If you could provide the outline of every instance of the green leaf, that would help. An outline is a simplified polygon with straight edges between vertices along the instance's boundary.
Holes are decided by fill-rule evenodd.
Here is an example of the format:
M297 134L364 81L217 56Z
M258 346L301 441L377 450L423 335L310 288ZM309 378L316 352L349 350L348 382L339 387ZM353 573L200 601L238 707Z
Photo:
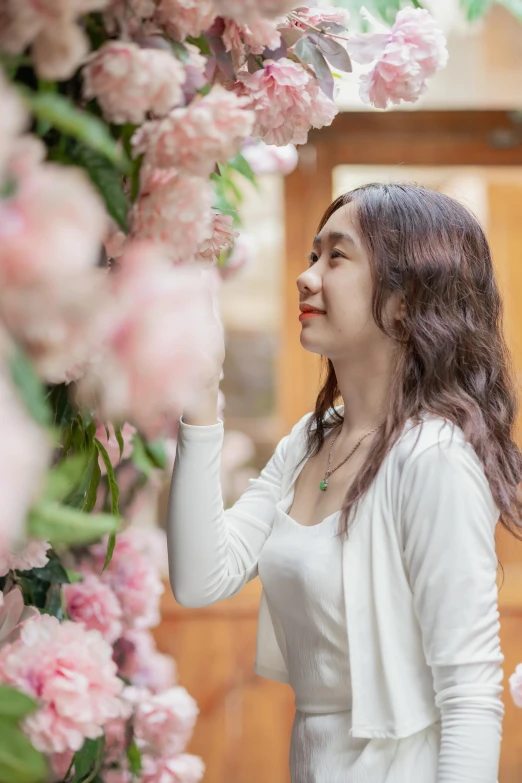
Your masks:
M105 560L102 569L102 574L109 564L112 558L116 542L116 533L111 533L108 540Z
M85 473L88 465L88 454L83 451L68 458L64 459L49 471L46 481L46 485L44 493L44 499L51 501L63 501L77 487Z
M123 455L124 447L124 440L122 434L122 425L113 425L115 436L119 446L120 457L120 461Z
M48 614L52 616L57 617L60 621L64 619L64 615L62 607L61 592L61 585L56 583L51 584L47 593L45 605L42 610L43 613Z
M132 438L133 450L131 457L131 459L135 466L147 476L150 476L154 468L146 449L144 440L137 432L134 433Z
M145 447L147 454L154 465L159 469L164 470L167 464L167 455L164 440L161 439L149 442L146 442Z
M469 21L474 21L485 15L485 14L493 4L494 0L461 0L461 5L464 10Z
M21 397L34 420L39 424L43 426L49 426L52 421L50 407L46 399L44 386L37 375L32 364L19 347L16 345L8 360L11 376L13 381L19 392Z
M107 476L111 498L111 513L115 515L119 515L118 504L119 494L119 490L115 476L114 469L107 451L101 442L95 437L95 443L104 463L107 472Z
M507 8L514 16L520 20L522 20L522 0L496 0Z
M257 181L254 173L250 165L246 159L239 153L228 161L228 165L233 169L239 172L243 176L251 182L257 186Z
M96 739L86 739L81 749L74 754L74 762L75 772L72 783L89 783L94 780L101 766L105 745L105 734Z
M129 205L128 198L124 192L121 172L114 166L109 164L106 158L97 151L93 150L82 144L76 144L71 154L72 161L83 167L103 198L108 212L115 221L124 232L128 231L127 220Z
M66 569L68 568L65 569L70 584L76 583L83 580L83 574L72 569Z
M134 739L129 745L127 749L127 757L129 761L130 769L133 775L137 776L142 769L141 754L139 749Z
M48 122L51 126L65 134L76 139L102 155L123 171L129 171L129 162L112 137L107 125L99 118L85 111L79 109L67 98L61 94L47 92L37 93L18 85L23 99L37 119Z
M33 578L49 584L55 584L68 583L69 579L67 573L60 560L55 554L48 552L49 561L44 566L31 569L27 572L21 572L29 575Z
M203 35L196 37L187 37L186 41L193 44L199 48L202 54L207 55L211 55L211 52L209 44L205 36Z
M70 506L64 506L51 502L42 502L31 510L28 517L28 534L34 536L43 538L54 544L84 544L96 541L104 535L116 532L120 525L120 518L110 514L86 514Z
M317 78L320 87L327 97L333 100L334 82L332 74L323 54L311 38L307 36L299 40L295 47L295 54L299 57L302 62L312 66Z
M0 717L14 719L18 721L37 708L37 702L25 694L9 686L4 685L0 685Z
M4 717L0 717L0 782L5 783L42 783L48 778L48 768L43 755L34 748L28 739L12 721Z
M91 512L96 503L97 497L97 493L101 477L101 471L98 456L98 451L94 448L93 448L89 467L90 477L89 485L85 494L84 501L81 507L84 512Z

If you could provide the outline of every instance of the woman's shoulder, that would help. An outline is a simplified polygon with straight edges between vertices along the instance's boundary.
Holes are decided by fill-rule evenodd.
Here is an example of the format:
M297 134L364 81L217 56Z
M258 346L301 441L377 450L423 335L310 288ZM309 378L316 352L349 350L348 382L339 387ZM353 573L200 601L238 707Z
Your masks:
M419 460L427 465L431 464L436 465L442 460L453 462L468 461L477 462L477 457L472 446L468 441L461 427L451 420L440 415L422 412L419 416L406 422L399 438L392 449L396 461L401 468Z

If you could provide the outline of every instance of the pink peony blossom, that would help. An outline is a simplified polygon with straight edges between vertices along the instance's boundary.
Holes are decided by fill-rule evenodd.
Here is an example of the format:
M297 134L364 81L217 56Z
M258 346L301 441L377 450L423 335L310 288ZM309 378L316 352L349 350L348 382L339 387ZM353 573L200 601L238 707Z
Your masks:
M246 232L241 232L235 241L232 251L228 257L225 256L224 261L219 263L218 267L218 272L223 280L227 280L237 274L240 270L249 266L254 263L257 255L257 240L254 235Z
M172 657L158 651L153 637L149 631L137 629L129 629L115 642L113 657L117 664L120 675L126 678L139 688L146 688L154 693L158 693L174 686L177 678L176 662Z
M114 551L110 564L100 576L101 581L111 587L119 601L122 609L122 620L125 628L148 628L156 625L160 622L159 597L164 591L164 586L154 566L140 550L127 530L118 534ZM106 555L108 537L106 535L102 542L92 545L89 550L92 562L81 562L78 570L89 573L93 567L100 574Z
M238 233L233 226L233 219L231 215L227 215L216 212L214 217L212 234L201 244L198 250L198 257L202 260L212 264L216 263L220 256L222 251L231 248Z
M205 770L205 765L201 758L195 756L190 754L182 754L169 757L157 757L145 754L142 759L143 767L140 773L140 783L199 783L203 777Z
M447 64L448 55L444 33L426 9L405 8L398 12L395 22L391 30L366 12L365 16L374 26L376 32L356 35L349 39L347 46L349 52L353 59L362 64L374 63L373 68L361 76L360 94L363 101L383 109L390 104L399 104L402 100L415 103L427 88L426 80Z
M155 755L173 755L183 752L192 735L199 711L197 703L182 686L176 686L161 693L152 695L140 701L137 706L134 717L134 729L137 744L141 751Z
M9 570L19 570L23 571L42 567L48 563L49 559L46 553L51 547L51 544L47 541L33 537L26 540L21 550L0 553L0 577L5 576Z
M18 637L23 623L30 618L39 616L40 612L35 606L25 606L22 591L16 584L6 594L0 593L0 647L6 643L15 641Z
M67 750L60 753L54 753L50 755L49 760L52 773L52 783L57 783L63 781L69 768L75 751ZM71 769L71 771L74 775L74 764Z
M285 175L291 173L297 165L298 161L298 154L296 148L292 143L285 146L268 145L259 140L253 143L246 142L240 152L249 164L254 174L258 175L279 173Z
M110 436L108 439L104 423L98 424L95 436L102 444L105 448L109 456L111 463L115 468L121 461L130 458L134 449L132 439L137 429L126 421L121 428L121 433L124 444L123 452L120 459L120 448L115 434L114 425L108 421L107 426ZM106 467L100 454L99 459L99 463L102 475L106 475Z
M102 734L104 724L110 719L128 714L128 706L121 697L123 683L117 676L111 648L98 631L85 629L81 624L69 621L59 622L56 617L44 614L26 621L22 627L19 639L2 647L0 651L0 681L18 688L39 701L39 708L22 720L21 726L35 748L46 753L57 753L81 748L86 738L95 739Z
M128 527L126 532L137 548L150 562L157 570L160 574L165 573L165 566L168 571L167 540L167 536L165 530L156 526L148 526L135 524ZM161 472L161 479L156 482L153 478L151 483L155 483L158 489L164 488L164 476Z
M25 127L27 120L27 113L22 102L16 92L7 81L1 70L0 72L0 104L2 107L0 114L0 182L2 182L5 170L6 164L12 153L13 145L18 135ZM0 27L2 17L0 11Z
M127 720L124 718L116 718L108 722L104 727L106 742L104 756L104 763L107 764L119 761L121 757L125 752L127 744ZM122 695L125 697L125 688Z
M295 0L215 0L215 4L217 12L220 16L231 18L242 24L247 24L261 17L272 18L282 16L295 6Z
M24 134L16 139L12 145L7 165L10 174L18 181L32 174L45 159L47 153L47 149L41 140L31 134Z
M514 673L509 677L509 684L511 696L514 702L517 707L522 707L522 663L517 665Z
M83 623L87 629L95 629L99 631L107 642L111 644L122 634L122 609L118 599L112 589L95 574L86 574L83 580L70 584L64 584L62 589L67 612L72 620Z
M311 28L317 28L318 25L325 23L327 24L332 23L340 25L346 28L349 24L350 14L347 9L333 6L309 7L301 6L291 11L288 19L290 26L304 30Z
M211 208L215 196L210 183L201 177L183 175L175 170L150 169L146 166L141 169L141 184L139 196L130 214L131 237L135 239L149 239L160 245L163 252L175 263L189 262L193 259L200 245L211 233L213 214Z
M166 118L146 123L136 132L132 140L134 155L145 153L145 164L152 167L163 168L175 167L179 170L206 177L214 170L217 161L223 162L237 153L242 142L251 132L254 120L254 113L243 108L249 100L240 97L216 84L207 95L192 102L188 107L174 109Z
M263 68L251 74L245 71L238 74L238 93L249 98L248 106L255 111L256 118L253 135L259 135L265 143L281 146L291 143L298 144L306 143L308 132L311 127L319 128L330 124L338 111L337 107L320 89L317 80L300 65L287 58L282 58L276 61L266 60Z
M224 30L222 36L226 51L231 52L236 70L244 63L247 53L260 54L267 48L276 50L281 42L281 36L275 21L259 17L247 25L240 25L231 19L224 19Z
M121 41L110 41L101 46L90 58L83 71L85 97L97 99L107 120L114 123L123 123L127 122L138 124L144 122L147 112L163 115L180 102L183 96L182 86L185 80L185 71L181 62L169 52L160 49L148 48L141 48L134 43Z
M198 37L202 32L210 27L217 14L214 0L160 0L157 11L156 18L170 36L178 40L182 40L189 36Z

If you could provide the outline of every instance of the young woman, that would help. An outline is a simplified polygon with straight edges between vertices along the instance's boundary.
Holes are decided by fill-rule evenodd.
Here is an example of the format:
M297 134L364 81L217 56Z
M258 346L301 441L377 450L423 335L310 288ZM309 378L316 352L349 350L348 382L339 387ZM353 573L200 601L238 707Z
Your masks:
M296 696L290 752L291 783L496 783L503 713L496 575L495 531L498 520L518 536L522 506L516 490L522 475L522 455L512 440L516 411L508 354L501 332L501 307L487 241L476 219L456 200L414 184L369 184L337 198L321 220L307 266L298 279L302 347L326 358L326 376L315 405L279 443L267 465L231 509L223 510L219 475L224 423L216 417L219 365L205 397L181 417L169 505L168 540L171 586L179 604L202 607L232 596L259 573L263 588L259 617L255 669L259 675L291 684Z

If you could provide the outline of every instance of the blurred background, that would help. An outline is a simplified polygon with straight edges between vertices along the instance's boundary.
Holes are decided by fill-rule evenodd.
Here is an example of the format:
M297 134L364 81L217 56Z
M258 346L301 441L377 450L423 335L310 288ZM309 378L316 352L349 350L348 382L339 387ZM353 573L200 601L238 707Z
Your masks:
M299 344L298 295L295 280L304 268L319 216L336 195L368 181L412 180L454 196L470 207L484 225L491 244L505 307L505 326L518 380L522 374L522 26L504 6L494 4L483 19L471 25L465 21L457 0L433 0L429 7L447 31L450 64L433 79L425 96L414 106L381 112L362 106L355 78L340 81L338 100L342 112L330 127L309 134L309 142L272 167L278 170L260 175L258 189L241 178L243 231L241 268L222 287L221 307L228 341L223 380L225 435L222 470L225 505L230 506L269 459L278 440L314 405L319 383L317 356L305 353ZM189 751L201 756L206 764L205 783L289 783L288 752L294 709L290 687L263 679L253 673L256 625L261 586L256 578L238 596L206 609L191 610L176 605L165 574L166 588L162 605L162 623L153 631L160 649L175 656L180 680L197 701L201 710ZM499 783L522 781L522 717L508 695L507 678L522 659L522 546L498 532L500 600L506 713ZM136 511L140 523L164 528L168 487L163 487ZM348 0L344 6L361 6Z

